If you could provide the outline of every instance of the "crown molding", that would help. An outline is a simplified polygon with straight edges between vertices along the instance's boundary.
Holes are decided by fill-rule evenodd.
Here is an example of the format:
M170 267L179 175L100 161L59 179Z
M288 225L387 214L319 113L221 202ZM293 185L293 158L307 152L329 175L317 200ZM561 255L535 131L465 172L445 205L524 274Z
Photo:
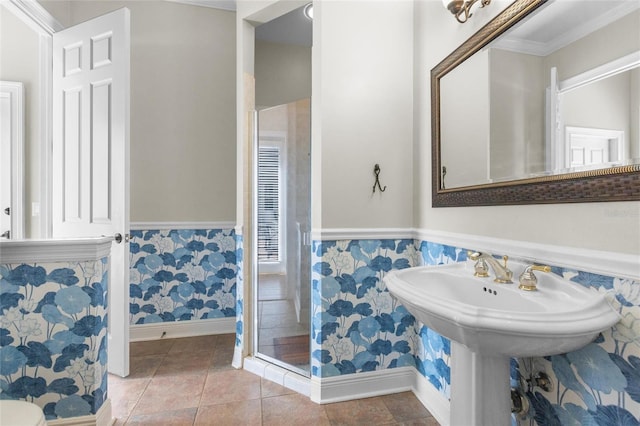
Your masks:
M34 30L40 34L45 34L50 36L56 32L64 29L64 26L58 21L43 7L35 0L10 0L8 1L3 1L2 4L14 13L24 22Z
M236 12L236 0L166 0L166 1L194 6L204 7L222 10Z

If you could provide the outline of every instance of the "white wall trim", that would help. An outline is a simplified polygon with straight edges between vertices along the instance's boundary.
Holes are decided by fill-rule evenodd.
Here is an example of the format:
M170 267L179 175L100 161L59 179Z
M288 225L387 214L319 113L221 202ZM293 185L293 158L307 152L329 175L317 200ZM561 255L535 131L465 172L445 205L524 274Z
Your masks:
M235 12L236 10L236 2L232 0L167 0L167 1L189 5L194 6L205 7Z
M535 262L579 270L608 276L640 280L640 256L635 255L544 244L487 237L421 229L414 232L417 239L440 243L462 248L492 253L501 255L506 254L513 258L530 262Z
M25 170L26 166L25 161L25 97L24 84L20 82L0 81L0 90L3 98L7 97L9 101L9 118L11 130L9 140L10 195L11 201L9 206L11 210L10 219L11 223L10 234L10 239L15 239L19 240L24 238L25 232L24 195L26 191L25 184ZM6 231L3 228L0 232Z
M52 156L53 112L52 92L53 78L53 55L52 36L49 34L41 33L39 36L39 67L40 101L38 106L39 112L40 162L41 166L40 177L40 238L52 238Z
M425 407L441 425L449 425L450 411L449 400L436 389L413 367L397 368L325 378L311 377L311 401L322 404L372 397L408 391L412 391Z
M35 0L11 0L7 2L3 2L3 6L7 7L19 17L36 32L51 35L65 28L45 9Z
M408 391L412 391L425 407L441 425L449 425L450 411L450 404L448 399L443 395L424 377L413 367L405 367L324 378L313 377L309 379L267 362L253 357L247 357L244 361L244 369L263 378L270 380L304 395L309 396L312 401L319 404L324 404L365 398Z
M437 230L404 228L372 229L338 228L314 231L313 237L317 241L373 239L401 239L412 238L417 240L434 242L465 249L484 251L495 254L505 254L515 259L519 259L528 262L536 262L614 277L640 280L640 256L629 254L578 248L488 237L477 235L455 233Z
M51 420L46 421L48 426L108 426L113 424L111 400L108 397L103 403L101 407L95 415L91 415Z
M309 378L270 363L258 358L252 357L245 357L243 369L254 374L285 387L305 396L310 396L311 387L311 383Z
M21 263L70 262L97 260L109 256L113 239L112 237L101 237L99 238L73 239L39 240L9 240L0 242L0 253L2 253L2 264Z
M409 228L380 228L370 229L348 228L334 228L330 229L313 230L313 238L317 240L327 241L338 240L355 240L378 239L413 239L415 234L413 229Z
M136 324L130 326L130 336L129 341L132 342L166 339L220 334L232 334L236 332L236 317L218 318L198 320L152 323L150 324Z
M224 222L219 222L131 222L130 225L131 230L157 230L180 229L231 229L236 226L235 222Z
M402 367L389 369L323 378L311 377L311 400L317 403L324 404L378 396L412 390L415 378L416 370L412 367Z

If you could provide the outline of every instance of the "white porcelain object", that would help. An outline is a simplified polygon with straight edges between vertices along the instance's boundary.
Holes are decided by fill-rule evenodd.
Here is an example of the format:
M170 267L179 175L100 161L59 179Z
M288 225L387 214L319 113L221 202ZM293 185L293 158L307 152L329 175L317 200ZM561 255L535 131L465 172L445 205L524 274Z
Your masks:
M37 405L21 400L0 400L0 425L5 426L46 426L46 423L44 415L41 409Z
M391 272L383 278L388 290L424 325L452 340L451 369L451 425L510 425L509 357L534 357L564 353L579 349L592 341L599 333L612 327L620 318L602 294L559 277L551 273L537 272L538 290L531 292L520 290L516 279L525 266L512 262L509 266L514 272L514 284L496 284L492 278L478 278L473 276L473 268L467 263L410 268Z
M463 262L444 266L411 268L390 272L385 278L386 288L419 320L427 326L442 335L463 344L473 351L485 354L499 354L517 357L544 356L569 352L580 348L592 341L601 331L608 329L619 320L619 316L610 306L602 294L559 277L551 273L535 272L538 279L538 290L531 292L520 290L517 283L513 284L497 284L490 278L478 278L473 276L473 269Z

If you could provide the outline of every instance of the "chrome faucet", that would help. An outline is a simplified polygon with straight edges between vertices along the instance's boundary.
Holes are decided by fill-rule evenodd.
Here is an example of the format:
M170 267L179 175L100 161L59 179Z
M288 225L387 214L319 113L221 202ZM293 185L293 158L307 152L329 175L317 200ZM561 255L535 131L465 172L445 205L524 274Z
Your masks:
M480 277L489 277L487 264L491 267L494 273L495 277L494 281L497 283L512 283L513 272L507 268L507 264L508 256L503 256L504 265L500 264L498 260L494 258L491 254L478 252L468 252L467 254L469 259L477 262L474 267L476 271L474 275Z

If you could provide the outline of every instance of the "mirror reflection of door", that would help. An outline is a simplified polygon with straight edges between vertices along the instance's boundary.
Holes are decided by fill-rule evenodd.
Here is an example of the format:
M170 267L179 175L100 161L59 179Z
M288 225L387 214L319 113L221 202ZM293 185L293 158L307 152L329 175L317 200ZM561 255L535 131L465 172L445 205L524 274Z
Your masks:
M256 102L258 111L257 186L254 191L257 209L257 228L254 236L257 240L257 275L255 309L257 326L254 352L256 356L308 377L310 366L310 287L311 249L310 245L311 123L310 107L311 87L311 20L305 16L301 7L256 28L255 58Z

